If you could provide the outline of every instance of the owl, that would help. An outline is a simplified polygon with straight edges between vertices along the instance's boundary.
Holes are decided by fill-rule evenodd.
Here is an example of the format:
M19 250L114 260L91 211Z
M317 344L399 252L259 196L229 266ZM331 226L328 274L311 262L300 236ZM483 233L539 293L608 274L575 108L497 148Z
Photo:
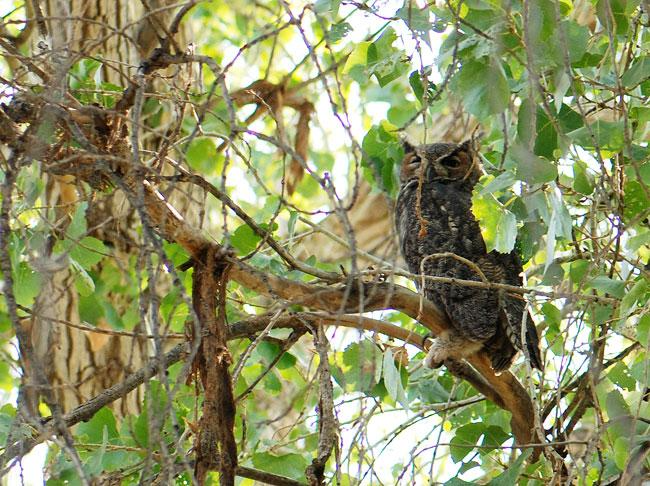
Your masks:
M401 185L396 205L395 221L401 250L412 274L481 281L485 278L490 282L521 286L522 263L516 251L505 254L494 251L487 252L478 224L471 210L472 191L481 174L481 167L471 141L460 144L437 143L415 147L405 142L405 152L400 175ZM436 337L424 362L431 367L439 367L447 358L460 359L483 349L490 355L493 370L498 373L508 369L518 351L522 351L522 323L525 315L525 338L526 354L533 367L541 370L543 365L539 349L539 338L522 296L499 290L425 280L423 291L425 297L438 306L454 328Z

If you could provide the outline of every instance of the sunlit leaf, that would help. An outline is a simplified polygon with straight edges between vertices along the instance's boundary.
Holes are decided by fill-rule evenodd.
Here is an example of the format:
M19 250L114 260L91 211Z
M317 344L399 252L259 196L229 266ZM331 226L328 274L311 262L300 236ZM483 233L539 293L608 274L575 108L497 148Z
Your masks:
M384 351L383 362L383 375L384 383L388 392L392 399L399 403L406 408L408 408L408 404L404 387L402 383L402 379L400 371L396 365L391 348Z

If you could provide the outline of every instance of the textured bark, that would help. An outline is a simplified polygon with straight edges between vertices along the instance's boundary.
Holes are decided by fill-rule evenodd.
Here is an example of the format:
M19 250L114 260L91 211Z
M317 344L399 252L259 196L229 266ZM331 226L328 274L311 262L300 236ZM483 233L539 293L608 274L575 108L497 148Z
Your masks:
M79 298L75 287L73 269L66 267L43 275L42 287L34 306L32 319L28 324L36 356L42 363L63 410L67 412L142 367L150 352L146 339L88 333L67 325L80 323L78 308ZM148 15L141 2L99 0L92 2L81 0L64 1L50 0L42 5L54 55L42 58L47 71L67 71L71 65L89 55L102 60L101 80L120 86L127 86L135 74L139 64L158 44L158 36L163 34L176 9L159 10L171 1L150 1L146 4L154 14ZM98 238L113 248L115 258L125 262L140 242L135 230L138 220L122 192L117 190L108 195L91 200L86 213L90 235ZM56 208L54 225L53 240L63 235L82 195L70 181L61 177L49 177L46 193L49 207ZM138 413L142 402L142 388L111 405L118 414ZM177 190L171 199L187 213L192 214L187 208L194 202ZM130 303L124 295L111 295L111 303L119 314ZM38 397L37 390L27 390L28 400L34 413ZM38 52L39 34L35 31L32 40L34 52ZM151 136L145 143L153 149L158 140ZM184 33L180 32L176 39L179 45L185 45ZM98 326L107 328L107 323L99 321ZM135 332L146 332L141 326ZM164 110L172 115L174 110Z
M204 390L203 413L199 423L199 432L195 443L196 455L195 475L200 485L206 484L207 472L217 468L220 472L220 484L224 486L234 486L237 463L237 448L234 436L235 408L231 376L229 370L232 358L227 346L228 330L225 320L225 290L228 268L220 261L220 255L215 247L207 247L200 260L195 258L192 291L192 301L202 332L207 334L202 340L196 362Z

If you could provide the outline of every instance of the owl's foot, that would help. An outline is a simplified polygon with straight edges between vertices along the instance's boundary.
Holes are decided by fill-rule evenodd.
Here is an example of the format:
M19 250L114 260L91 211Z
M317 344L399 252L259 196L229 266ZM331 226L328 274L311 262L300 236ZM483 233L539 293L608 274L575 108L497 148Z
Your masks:
M448 347L445 340L440 338L432 339L432 343L428 351L426 356L423 361L424 365L431 369L439 368L449 356Z
M423 361L424 365L430 368L438 368L448 359L463 359L481 349L482 343L470 341L454 332L447 331L442 333L437 337L431 341L431 345Z

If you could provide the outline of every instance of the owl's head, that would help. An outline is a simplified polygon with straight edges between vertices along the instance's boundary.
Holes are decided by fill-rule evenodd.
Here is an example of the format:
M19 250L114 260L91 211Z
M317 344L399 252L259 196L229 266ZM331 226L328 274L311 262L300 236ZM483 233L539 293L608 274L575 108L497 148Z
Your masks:
M482 173L477 154L472 140L468 140L460 144L446 143L437 143L422 145L415 147L407 142L404 143L405 156L402 162L400 177L402 184L419 177L422 170L425 170L425 180L433 180L445 183L458 181L471 188L475 185Z

